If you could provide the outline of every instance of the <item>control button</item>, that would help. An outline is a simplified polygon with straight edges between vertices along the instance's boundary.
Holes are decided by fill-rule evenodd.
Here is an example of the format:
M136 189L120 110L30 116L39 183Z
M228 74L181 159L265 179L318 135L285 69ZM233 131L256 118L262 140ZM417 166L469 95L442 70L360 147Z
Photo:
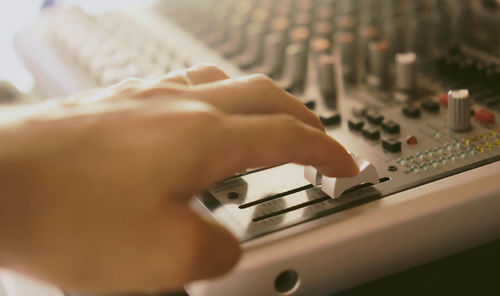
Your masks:
M351 130L360 131L361 131L365 124L363 120L355 119L351 119L349 120L348 121L348 125Z
M310 31L307 27L303 26L304 27L296 27L291 30L289 34L289 37L291 44L301 44L305 46L306 46L310 37Z
M305 44L291 44L286 49L286 53L284 74L285 82L284 89L292 93L296 92L300 93L304 90L307 68L307 50Z
M368 120L371 124L378 125L382 123L384 119L384 116L377 112L378 111L373 111L371 110L367 112L366 116Z
M406 138L406 140L407 144L412 145L416 145L418 144L418 140L416 136L410 135Z
M315 56L318 56L322 54L330 54L332 46L331 42L328 39L324 38L320 38L316 37L318 38L313 38L310 43L310 48L312 52Z
M470 117L471 101L468 90L463 89L461 90L450 90L448 94L449 99L448 118L448 127L452 130L458 132L470 130L472 127Z
M316 108L316 102L313 100L309 101L308 101L303 104L308 108L308 109L313 110Z
M417 79L417 56L414 52L404 53L396 54L395 58L396 62L395 75L395 87L397 90L409 93L413 93L417 91L418 86Z
M370 140L374 140L373 141L381 139L380 138L380 131L377 129L372 127L368 127L364 129L363 129L362 133L364 137Z
M364 107L360 108L353 108L352 111L353 115L357 117L362 117L366 116L367 112L368 109Z
M475 110L475 119L479 122L483 123L484 124L491 124L495 122L495 114L492 112L486 109L482 108Z
M330 21L328 20L321 20L323 21L318 21L313 24L313 34L318 37L328 39L326 40L331 40L333 35L333 27Z
M241 53L245 47L245 30L247 23L246 19L238 14L231 17L229 21L229 36L228 41L221 45L219 50L223 56L227 58L231 58Z
M304 178L313 185L316 186L322 185L321 184L322 176L314 167L310 166L306 166L304 169Z
M424 170L428 170L428 164L427 163L423 163L420 165L420 169L426 171Z
M338 32L335 37L336 45L340 54L342 63L342 73L345 81L351 84L356 84L358 81L358 74L357 70L358 62L356 50L357 50L356 42L356 38L353 33L343 32Z
M355 157L355 160L359 168L360 172L357 176L349 178L331 178L323 176L322 181L321 188L324 193L333 198L337 198L343 193L347 190L353 187L364 183L368 183L375 184L379 183L379 176L377 171L374 165L363 159L359 157Z
M435 153L440 154L443 152L443 147L439 146L435 148L434 151Z
M392 153L396 153L401 152L402 147L401 142L395 139L387 139L382 141L382 147L388 151Z
M337 125L341 123L341 117L340 113L333 113L332 115L328 116L320 116L320 119L322 123L324 126L328 126Z
M338 90L337 83L337 62L334 56L328 55L321 55L317 61L318 77L318 81L321 94L325 102L329 107L333 109L337 109Z
M421 103L421 107L426 111L430 113L438 113L440 110L440 104L432 100L425 100Z
M391 120L389 120L382 123L382 127L385 132L392 134L399 134L400 132L400 125L397 123Z
M264 44L266 29L264 25L259 23L252 23L247 26L246 31L246 48L242 55L238 58L236 62L242 70L247 70L262 62L263 57L264 53Z
M421 109L417 107L410 105L408 106L404 106L402 110L404 115L409 118L419 118L421 115Z
M374 42L369 45L369 69L367 78L367 82L372 86L380 88L384 88L387 86L389 78L389 61L390 57L389 46L385 41L381 41L379 42Z
M440 93L439 99L440 103L445 107L448 107L448 94L446 93L442 93L441 95Z
M265 37L265 45L263 63L263 68L262 72L267 75L273 78L279 78L282 74L285 57L286 37L281 33L275 32L271 33Z

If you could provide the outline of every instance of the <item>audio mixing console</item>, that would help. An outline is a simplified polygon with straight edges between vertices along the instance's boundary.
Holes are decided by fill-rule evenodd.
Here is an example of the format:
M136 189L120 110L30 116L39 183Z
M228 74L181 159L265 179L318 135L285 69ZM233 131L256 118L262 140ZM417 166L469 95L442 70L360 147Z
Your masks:
M194 295L305 295L329 293L500 237L500 186L496 183L500 177L500 13L498 1L481 1L255 0L164 0L151 7L93 15L76 8L57 8L47 12L35 27L18 37L18 46L35 73L41 73L42 89L52 96L69 94L86 88L109 85L128 77L152 77L201 62L215 63L233 76L263 72L318 114L330 135L340 141L356 158L362 170L359 176L349 179L333 179L320 176L314 169L292 164L249 172L221 182L199 196L195 206L227 227L242 243L246 251L242 261L232 273L222 279L192 284L188 289ZM36 53L26 51L36 46Z

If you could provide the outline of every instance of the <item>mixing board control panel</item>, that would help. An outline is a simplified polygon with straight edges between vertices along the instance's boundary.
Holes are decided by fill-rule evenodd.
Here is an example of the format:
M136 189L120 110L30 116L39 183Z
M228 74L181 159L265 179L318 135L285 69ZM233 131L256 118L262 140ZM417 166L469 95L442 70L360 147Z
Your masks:
M325 178L312 169L292 164L252 171L220 182L197 198L203 209L231 230L244 244L291 227L370 203L375 204L390 196L465 172L474 172L486 166L500 173L500 40L500 9L497 1L462 1L430 0L419 1L331 0L203 0L164 0L152 7L90 16L77 8L49 10L42 26L47 48L53 49L62 70L71 79L62 84L58 77L51 88L65 94L91 87L109 85L131 76L146 78L160 75L201 62L213 62L233 76L262 72L271 77L283 88L293 94L320 117L328 133L340 142L355 156L363 173L349 180Z
M320 116L330 135L337 139L356 155L363 157L376 171L377 180L360 174L348 189L339 185L346 180L330 180L309 172L312 177L304 181L304 169L293 165L254 172L222 182L203 196L204 203L242 239L247 240L290 225L371 201L489 163L500 160L500 130L496 117L500 108L500 64L496 63L494 51L484 53L488 59L465 53L461 46L459 25L465 15L480 11L478 3L464 4L442 1L382 1L379 6L377 1L297 1L209 1L202 5L195 1L167 1L161 6L164 13L246 73L258 72L268 74L287 90L293 93Z
M66 59L81 88L110 85L128 77L154 77L201 62L215 62L234 76L260 72L267 75L317 113L329 134L376 169L377 180L358 177L343 195L333 184L342 183L319 176L305 180L303 167L292 165L255 171L222 182L199 198L211 212L244 241L299 223L380 198L500 160L500 125L497 118L500 111L500 66L498 49L484 45L470 36L483 32L484 38L490 39L491 30L480 25L467 29L467 24L481 22L478 15L488 15L495 20L499 12L490 3L473 1L389 1L276 0L272 1L187 0L182 1L160 1L154 6L155 14L148 23L144 14L127 12L90 15L77 8L55 10L44 25L47 38ZM161 28L170 28L165 35Z

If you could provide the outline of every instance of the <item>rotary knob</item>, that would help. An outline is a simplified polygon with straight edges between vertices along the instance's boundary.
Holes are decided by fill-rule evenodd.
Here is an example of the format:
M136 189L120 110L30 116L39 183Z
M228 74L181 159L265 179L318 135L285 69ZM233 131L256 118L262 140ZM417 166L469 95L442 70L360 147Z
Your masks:
M402 53L396 54L395 61L396 59L395 80L395 88L400 91L408 93L412 93L416 92L418 87L417 76L417 58L416 54L412 52Z
M319 84L320 91L324 100L327 105L333 109L337 109L338 92L337 65L337 61L335 57L330 55L321 55L317 61Z
M464 89L460 90L450 90L448 94L448 127L452 130L457 132L461 132L469 130L472 128L470 116L471 102L468 90Z

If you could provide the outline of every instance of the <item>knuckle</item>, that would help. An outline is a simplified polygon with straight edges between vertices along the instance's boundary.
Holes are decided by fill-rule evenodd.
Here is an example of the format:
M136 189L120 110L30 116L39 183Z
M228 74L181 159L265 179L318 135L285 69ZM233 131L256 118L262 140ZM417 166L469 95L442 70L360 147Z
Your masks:
M142 80L135 78L128 78L124 80L111 87L117 94L124 95L129 95L135 92L137 89L143 82Z
M168 85L163 83L159 83L159 84L147 87L140 90L135 93L135 97L140 99L161 96L181 96L185 94L185 90L182 89L173 85Z
M278 116L278 121L281 127L285 130L292 135L297 135L302 133L303 131L303 126L301 122L293 116L285 114L281 114L279 115Z
M265 87L276 87L276 85L274 81L269 77L263 74L254 74L248 77L250 81L256 84L261 85Z
M193 71L196 72L201 72L206 73L214 78L219 79L228 79L229 77L221 68L213 64L207 63L201 63L203 64L199 64L193 68L189 69L186 73L191 74L193 73L189 73Z
M213 64L207 63L201 63L203 64L199 64L194 68L197 70L205 70L209 72L215 72L224 73L224 71L220 68L217 66Z

